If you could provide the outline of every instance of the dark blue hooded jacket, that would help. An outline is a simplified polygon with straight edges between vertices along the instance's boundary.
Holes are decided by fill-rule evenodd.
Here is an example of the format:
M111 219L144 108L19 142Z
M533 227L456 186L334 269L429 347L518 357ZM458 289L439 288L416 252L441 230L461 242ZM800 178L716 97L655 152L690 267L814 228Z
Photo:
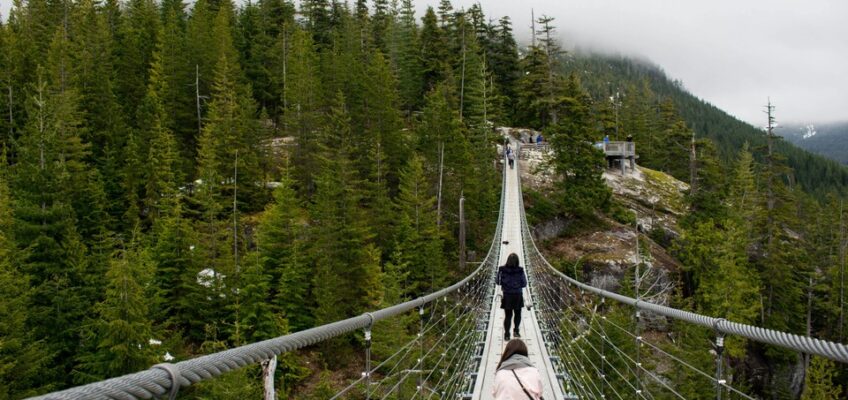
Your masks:
M501 266L498 271L497 278L497 284L501 286L504 294L521 294L523 288L527 286L527 282L523 268L518 267L512 268L504 266Z

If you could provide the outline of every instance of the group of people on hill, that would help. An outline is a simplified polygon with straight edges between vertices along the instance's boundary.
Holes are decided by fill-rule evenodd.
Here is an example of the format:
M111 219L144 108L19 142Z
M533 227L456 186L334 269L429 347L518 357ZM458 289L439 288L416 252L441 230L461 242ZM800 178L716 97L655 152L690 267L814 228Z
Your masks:
M514 168L515 156L514 152L509 144L505 141L506 150L505 151L510 168ZM535 143L543 143L544 139L542 135L538 134L535 138ZM530 135L528 140L532 145L534 142L534 136ZM522 137L521 141L524 142L524 140Z
M493 395L496 400L542 400L543 387L539 371L531 362L526 344L520 338L521 309L524 307L523 290L527 285L527 279L523 268L521 268L517 254L511 253L508 257L505 265L500 267L497 274L496 283L502 288L501 307L505 311L504 328L504 339L507 343L498 365L493 387ZM510 340L510 330L511 326L514 339ZM514 163L510 158L510 167Z

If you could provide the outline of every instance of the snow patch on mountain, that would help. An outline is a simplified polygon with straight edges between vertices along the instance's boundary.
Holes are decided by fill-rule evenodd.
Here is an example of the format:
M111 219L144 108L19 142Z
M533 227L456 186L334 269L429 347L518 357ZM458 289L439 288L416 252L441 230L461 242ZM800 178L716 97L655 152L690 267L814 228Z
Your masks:
M812 123L801 128L802 132L803 132L802 139L807 139L812 137L816 135L817 133L815 126Z

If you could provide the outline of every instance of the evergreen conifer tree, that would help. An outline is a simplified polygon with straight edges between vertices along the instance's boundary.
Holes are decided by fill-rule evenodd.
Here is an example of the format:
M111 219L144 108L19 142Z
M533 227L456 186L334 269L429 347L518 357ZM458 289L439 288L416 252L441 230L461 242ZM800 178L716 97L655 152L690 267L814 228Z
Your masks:
M108 281L106 288L104 301L97 305L96 310L98 317L92 332L96 350L93 354L84 354L79 356L80 366L85 376L82 380L99 380L138 371L148 367L156 362L156 355L150 343L153 334L153 330L150 313L157 300L151 285L153 278L154 267L147 252L140 241L139 232L135 231L131 240L125 248L116 250L111 261L106 277Z
M567 212L584 217L591 216L595 210L603 210L609 207L611 194L602 177L605 163L602 152L592 145L597 136L590 112L592 99L583 90L576 75L571 75L566 84L563 102L563 117L560 122L545 131L554 152L552 163L554 168L561 179L557 184L557 198Z
M428 7L422 20L422 24L420 37L421 49L421 67L423 83L423 89L426 91L432 90L435 86L445 78L445 74L448 73L448 47L447 38L443 29L439 24L438 19L432 7Z
M395 248L392 261L394 265L407 267L401 272L407 279L404 285L406 295L412 297L436 290L445 282L446 268L442 252L442 242L436 222L435 207L436 199L429 194L429 185L424 174L423 163L419 156L414 155L401 173L399 191L395 206L398 217L395 228Z
M310 213L313 227L311 253L314 261L313 292L316 303L316 325L342 319L376 306L382 293L379 262L381 257L371 242L372 234L366 224L364 211L359 206L362 195L359 188L360 184L351 165L350 159L354 144L350 134L349 119L344 108L344 99L338 95L335 104L331 109L330 120L323 134L326 145L322 159L322 168L316 182L315 202Z
M119 36L115 48L118 56L116 66L119 72L117 83L120 102L124 107L125 115L134 115L140 102L144 97L147 86L148 69L152 62L152 57L161 29L161 21L157 4L152 0L131 0L126 7L126 13L122 15ZM133 127L140 128L142 127L131 123Z
M800 398L803 400L826 400L837 399L842 394L842 390L840 386L834 382L834 371L837 370L834 362L819 356L812 356L811 366L805 377L804 388Z
M375 47L385 54L388 54L389 50L388 44L389 42L390 32L394 23L394 18L390 9L388 0L373 0L373 14L371 18L372 35L373 37Z
M317 155L319 142L317 132L320 126L323 103L320 95L322 91L319 76L318 54L315 49L315 45L308 32L294 28L291 34L287 55L287 65L282 103L284 104L283 125L284 133L295 138L297 145L292 156L294 175L303 193L311 194L314 190L314 177L318 169Z
M151 318L173 332L180 332L189 337L203 331L202 319L196 318L198 313L203 312L194 301L200 289L197 275L203 262L198 254L201 250L197 245L197 237L188 220L184 218L182 208L179 202L173 202L170 210L162 210L160 217L155 221L151 231L153 237L150 252L150 258L155 267L154 284L159 290L162 306L152 311ZM197 323L201 323L199 329Z
M397 22L394 29L390 47L390 54L397 71L399 92L403 109L409 112L416 108L420 103L423 86L422 75L422 61L420 57L420 38L414 14L414 8L411 0L402 0Z
M517 96L516 90L520 74L518 48L512 32L512 25L510 17L506 16L499 19L496 31L496 36L492 44L494 51L487 59L492 71L496 85L501 91L505 99L505 110L508 117L512 117L513 109Z
M28 320L32 291L27 275L23 274L18 265L20 258L19 252L15 245L12 200L10 195L6 155L5 150L0 150L0 341L3 345L0 349L0 399L18 398L35 395L43 390L49 382L50 375L44 376L41 371L48 366L50 359L42 342L36 339L32 333Z
M219 59L215 69L215 79L206 122L199 140L198 157L198 175L210 188L216 185L220 195L229 194L217 201L230 202L234 190L238 191L239 209L254 209L264 196L261 184L264 178L260 168L264 152L261 146L261 131L256 120L256 107L251 95L249 86L243 84L237 56L231 42L226 13L222 8L217 19L215 33L221 37L221 50Z
M69 172L81 164L81 142L74 123L78 120L65 94L49 92L43 68L38 75L38 80L31 90L27 108L28 123L16 147L16 161L11 170L11 187L15 195L14 222L14 235L20 254L21 272L29 276L33 288L32 301L28 313L36 337L43 341L49 352L55 356L57 374L70 372L78 345L78 330L86 313L100 294L101 274L86 262L87 249L82 243L76 227L78 220L71 201L83 199L68 193L81 188L69 187ZM66 375L56 379L68 379Z
M143 201L148 222L162 217L163 211L172 211L175 207L173 203L177 201L177 167L179 163L177 148L173 135L169 128L170 124L161 96L168 90L163 76L160 48L153 55L150 68L148 89L138 111L138 120L143 124L145 133L141 135L149 140L149 149L144 168L145 176L145 197Z
M311 271L309 267L307 253L307 214L298 203L298 199L292 186L293 182L286 172L273 194L274 202L267 207L259 223L257 235L257 244L264 270L271 282L269 294L277 308L292 330L297 331L305 329L314 325L310 310L313 305L311 300Z

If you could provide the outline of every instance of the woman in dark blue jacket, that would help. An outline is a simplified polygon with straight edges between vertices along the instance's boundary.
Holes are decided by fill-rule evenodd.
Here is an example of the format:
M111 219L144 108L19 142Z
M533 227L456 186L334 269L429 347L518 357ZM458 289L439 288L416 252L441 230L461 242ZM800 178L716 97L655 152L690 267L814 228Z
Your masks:
M505 310L504 331L504 340L510 340L510 330L511 320L514 320L514 337L520 337L519 326L521 319L521 309L524 305L522 293L522 289L527 286L527 280L523 269L519 265L519 258L514 252L508 256L506 264L500 267L497 274L497 284L501 286L503 294L501 302L501 308Z

